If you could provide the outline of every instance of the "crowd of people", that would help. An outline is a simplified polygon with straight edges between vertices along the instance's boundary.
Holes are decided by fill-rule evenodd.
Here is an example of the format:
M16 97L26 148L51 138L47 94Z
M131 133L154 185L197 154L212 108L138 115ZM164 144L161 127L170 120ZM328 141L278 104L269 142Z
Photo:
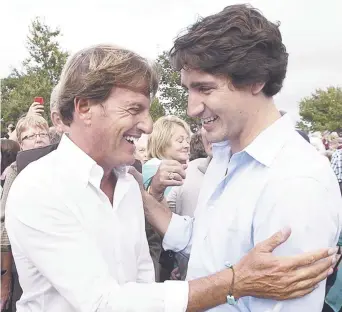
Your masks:
M327 312L342 309L342 269L338 271L342 223L342 138L336 133L306 133L296 130L289 116L276 108L272 98L280 91L286 73L288 56L277 25L269 21L257 10L247 5L233 5L192 25L186 33L176 39L169 55L174 69L181 71L182 84L188 91L188 114L201 120L201 128L193 134L185 121L173 115L161 117L153 124L149 112L150 103L158 89L158 72L148 61L132 51L109 45L96 45L78 52L69 59L50 97L51 127L42 116L47 107L35 101L17 123L8 125L6 137L1 140L1 311L35 312L110 311L239 311L243 312L290 311Z

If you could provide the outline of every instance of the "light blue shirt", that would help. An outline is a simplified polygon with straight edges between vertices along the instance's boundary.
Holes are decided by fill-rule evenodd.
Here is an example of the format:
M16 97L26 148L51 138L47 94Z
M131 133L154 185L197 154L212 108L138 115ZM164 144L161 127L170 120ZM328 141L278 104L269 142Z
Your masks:
M224 269L226 261L235 264L258 243L266 239L285 226L290 226L293 231L289 240L274 250L274 254L288 256L327 247L336 246L342 223L342 201L338 184L327 158L321 155L296 132L290 118L285 115L265 130L248 146L242 151L231 156L229 142L213 144L213 158L205 175L194 218L180 216L173 214L172 219L163 241L163 248L191 253L187 278L189 280L209 275ZM209 311L296 312L321 312L324 300L325 282L322 282L314 292L302 298L280 302L250 297L240 298L237 306L223 305Z

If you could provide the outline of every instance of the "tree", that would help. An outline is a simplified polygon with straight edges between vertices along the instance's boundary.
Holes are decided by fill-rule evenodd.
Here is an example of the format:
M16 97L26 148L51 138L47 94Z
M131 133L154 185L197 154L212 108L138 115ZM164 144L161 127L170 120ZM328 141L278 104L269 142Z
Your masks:
M69 53L62 50L57 40L61 33L59 29L52 30L49 26L45 25L39 18L36 18L29 28L29 34L27 38L27 48L29 57L23 61L21 69L14 69L8 77L4 78L1 85L2 103L2 117L5 122L16 122L21 115L27 112L35 96L42 96L45 101L45 106L49 106L50 95L53 88L57 83ZM44 117L50 121L49 110L48 107L45 111Z
M165 116L165 110L163 106L159 101L158 98L154 98L151 104L150 109L150 113L154 123L157 119L158 119L163 116Z
M180 73L173 70L170 65L169 58L167 52L163 52L157 59L157 64L159 65L161 72L160 93L159 97L162 104L168 114L172 114L177 116L188 122L193 132L196 132L198 129L198 121L195 119L187 116L187 92L180 86L181 82Z
M301 120L297 125L300 129L307 131L322 131L326 130L331 131L342 131L342 89L339 87L330 87L325 90L319 89L309 97L304 98L299 104Z

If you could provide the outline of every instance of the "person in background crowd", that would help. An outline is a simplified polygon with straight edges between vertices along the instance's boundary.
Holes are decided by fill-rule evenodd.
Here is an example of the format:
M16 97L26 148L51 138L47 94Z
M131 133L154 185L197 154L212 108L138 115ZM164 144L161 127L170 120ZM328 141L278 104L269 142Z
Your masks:
M337 178L340 187L341 193L342 196L342 151L341 149L337 149L332 156L331 163L331 165Z
M5 180L6 175L6 171L10 165L14 162L15 162L18 151L19 152L20 148L19 144L15 141L3 138L2 140L1 138L1 186L3 187Z
M142 165L145 164L148 159L147 151L147 147L148 135L144 134L142 134L135 144L136 148L135 153L135 157L136 159L141 161Z
M9 138L15 129L15 126L11 123L10 123L7 128L7 132L8 138Z
M204 177L205 174L212 158L212 152L211 143L209 143L206 137L206 131L202 128L196 135L201 137L200 141L202 144L204 151L205 158L198 158L190 161L186 170L186 178L181 186L177 186L172 188L166 199L171 211L179 215L193 217L197 206L198 198ZM188 260L188 256L179 251L175 256L177 263L177 268L172 272L171 277L173 279L180 279L184 280L186 276ZM190 151L194 149L193 145L198 146L198 137L195 140L191 139L190 146Z
M51 144L55 144L60 142L61 138L61 136L62 134L56 130L57 129L53 126L49 128L49 135Z
M323 143L321 138L315 136L311 136L310 139L310 144L314 146L317 151L322 155L327 156L327 152L325 147Z
M50 143L48 122L41 116L34 113L20 119L17 124L16 129L16 134L20 148L22 151L46 146ZM1 230L2 234L1 241L1 248L2 258L8 266L8 280L12 276L11 282L13 285L13 293L8 292L7 299L11 298L11 306L13 312L16 311L16 301L20 298L22 291L19 282L17 272L13 264L13 270L9 269L12 265L12 256L10 252L10 242L8 238L6 229L4 226L4 221L2 217ZM16 161L10 165L10 166L6 175L1 201L1 215L4 216L6 208L7 198L13 183L18 175Z
M190 128L186 122L175 116L165 116L160 118L154 123L152 133L148 136L147 152L149 160L143 165L142 171L145 188L152 193L161 187L160 183L165 180L159 179L163 173L163 168L167 167L170 162L178 162L186 165L189 159L190 137L191 133ZM160 264L155 262L156 281L164 281L170 278L170 275L175 265L174 252L162 252L161 239L158 241L153 241L153 247L150 243L150 248L155 251L156 255L160 254ZM164 188L163 194L167 195L171 188Z
M328 249L295 257L277 258L270 252L289 238L289 231L280 231L260 244L241 260L236 269L236 278L233 284L231 270L222 268L221 272L189 282L177 281L154 283L153 265L148 250L144 229L143 203L139 187L125 165L134 163L134 143L132 138L152 131L152 120L149 114L150 102L157 90L158 82L154 70L145 59L130 51L112 46L100 45L79 51L67 62L62 73L59 100L59 107L62 120L68 127L68 135L64 134L57 150L27 166L20 174L12 186L7 202L6 223L24 292L23 296L17 304L18 312L70 311L169 311L176 312L204 310L222 303L234 283L234 290L243 296L255 294L262 297L284 299L305 295L330 271L334 250ZM152 196L153 204L159 204Z
M11 284L12 278L11 274L12 270L12 255L10 249L7 244L3 243L5 229L4 224L4 208L1 201L1 266L1 311L7 307L9 307L9 298L11 291ZM16 156L20 148L19 144L15 141L7 139L1 139L1 192L0 196L2 196L2 188L5 181L6 175L6 171L13 162L15 162Z
M202 139L202 135L200 131L191 136L190 145L190 161L200 158L204 158L207 157L207 156L204 145Z
M273 254L288 256L319 248L336 246L342 226L342 203L337 182L328 162L298 135L292 122L288 116L281 116L272 99L281 89L286 73L288 56L278 26L268 20L257 10L247 5L230 5L220 12L202 19L190 27L186 33L177 38L171 51L171 65L181 73L181 82L188 94L188 116L201 119L208 139L213 145L213 158L205 175L194 218L174 214L161 203L152 205L152 196L144 195L146 218L163 236L163 246L165 250L181 251L190 255L187 276L187 281L220 271L223 267L233 268L233 276L239 261L254 247L276 229L288 225L292 231L291 239L275 250ZM238 299L239 295L233 288L225 300L226 304L211 311L300 311L321 312L324 300L325 286L323 281L310 295L294 300L280 302L252 297ZM170 175L183 178L183 168L179 165L169 170ZM155 192L155 200L162 194Z
M153 131L148 138L147 151L149 160L143 165L143 179L146 190L151 186L152 186L153 178L157 172L159 167L163 162L176 161L182 164L186 165L189 159L190 138L191 134L190 128L186 122L175 116L170 115L159 118L153 125ZM164 189L165 195L171 190L168 187L165 191ZM153 188L151 187L151 192Z

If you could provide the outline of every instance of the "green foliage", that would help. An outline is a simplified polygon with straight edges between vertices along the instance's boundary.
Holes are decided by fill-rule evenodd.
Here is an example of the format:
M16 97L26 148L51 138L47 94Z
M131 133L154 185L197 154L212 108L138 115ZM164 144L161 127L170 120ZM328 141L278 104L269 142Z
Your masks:
M52 89L57 84L63 67L69 54L62 50L57 40L60 35L60 29L53 30L42 22L38 17L32 23L29 29L29 35L27 38L27 46L29 57L23 61L21 69L14 69L10 75L2 80L1 88L2 102L2 117L6 123L12 122L15 123L21 115L27 112L34 99L35 96L40 96L44 98L46 108L44 117L50 121L49 101Z
M300 129L307 131L322 131L326 130L331 131L342 131L342 89L338 87L330 87L325 90L319 89L309 97L303 99L299 104L301 120L297 125Z
M159 101L158 98L154 98L151 104L150 109L150 113L154 123L157 119L158 119L163 116L165 116L165 110L164 108Z
M177 116L188 122L193 132L198 129L198 121L194 119L187 116L187 100L188 96L186 91L181 86L181 82L180 73L176 72L172 69L170 64L169 59L167 52L163 52L157 59L157 62L161 70L160 94L159 96L162 103L165 109L168 114L172 114Z

